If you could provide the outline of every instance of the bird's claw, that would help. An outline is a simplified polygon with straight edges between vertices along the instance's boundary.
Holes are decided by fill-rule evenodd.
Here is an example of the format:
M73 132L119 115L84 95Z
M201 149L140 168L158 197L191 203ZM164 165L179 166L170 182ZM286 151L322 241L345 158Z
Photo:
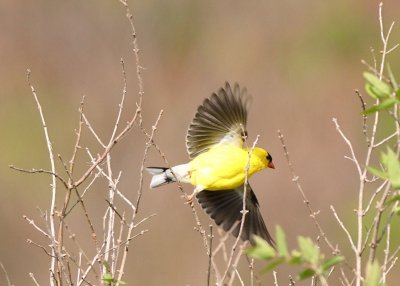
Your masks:
M193 205L193 198L195 193L191 193L193 194L187 196L186 199L185 205L186 204L191 205Z

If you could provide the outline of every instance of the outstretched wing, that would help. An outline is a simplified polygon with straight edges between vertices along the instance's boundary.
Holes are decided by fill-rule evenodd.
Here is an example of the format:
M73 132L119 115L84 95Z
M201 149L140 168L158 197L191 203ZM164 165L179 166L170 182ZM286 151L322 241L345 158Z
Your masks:
M214 220L217 225L221 227L226 231L231 231L236 238L239 234L242 216L243 205L244 185L236 189L216 191L203 190L196 195L199 203L206 212ZM270 245L274 246L275 243L267 229L259 209L258 201L254 193L249 184L247 184L246 193L246 208L248 212L245 217L243 228L241 235L241 240L249 240L253 245L253 235L257 235L267 241Z
M194 158L201 153L207 151L213 146L222 142L230 143L239 146L243 146L244 138L247 134L246 130L247 116L247 106L249 97L245 88L241 89L236 82L232 90L230 85L227 81L224 88L220 88L219 93L214 93L208 98L204 100L202 104L198 108L194 118L189 127L186 138L186 142L187 148L190 158Z

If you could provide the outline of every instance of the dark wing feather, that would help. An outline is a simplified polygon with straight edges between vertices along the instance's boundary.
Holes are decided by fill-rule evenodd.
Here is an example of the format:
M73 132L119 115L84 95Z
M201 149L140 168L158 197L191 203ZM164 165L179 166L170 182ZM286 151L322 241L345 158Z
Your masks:
M240 225L242 217L243 203L244 185L239 188L231 190L212 191L204 190L196 195L199 203L206 212L213 219L215 223L226 231L232 231L232 234L236 237L238 236L240 229ZM246 208L248 212L245 217L244 225L241 236L241 240L248 240L253 244L254 242L252 238L253 235L257 235L267 241L270 245L274 246L274 242L266 227L259 209L259 205L255 194L248 183L246 192L247 196L246 201Z
M218 93L214 93L208 98L204 100L202 104L198 108L194 118L189 127L186 138L186 142L187 148L190 158L194 158L199 154L206 151L223 140L241 147L243 144L243 136L247 135L246 132L248 95L245 88L241 89L237 83L234 86L233 91L230 85L226 82L225 87L220 89Z

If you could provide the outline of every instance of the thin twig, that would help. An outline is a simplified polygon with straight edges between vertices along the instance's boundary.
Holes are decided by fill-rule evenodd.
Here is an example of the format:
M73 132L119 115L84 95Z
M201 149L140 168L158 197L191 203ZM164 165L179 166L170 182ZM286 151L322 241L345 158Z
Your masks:
M51 254L50 272L52 273L56 273L56 267L57 261L55 249L56 245L55 240L56 235L55 230L55 225L54 218L56 206L56 198L57 186L56 182L57 177L55 176L56 172L53 150L47 126L42 109L41 105L38 98L36 91L30 80L31 72L28 68L27 73L27 80L33 96L37 105L37 108L40 116L45 138L48 151L51 168L52 176L51 191L50 220L50 234L52 243ZM54 282L50 274L50 285L54 286Z
M118 112L116 120L114 126L114 128L110 137L110 140L108 144L110 144L112 140L114 140L116 133L118 129L122 113L125 99L126 94L127 90L127 82L125 68L124 60L121 58L120 62L123 76L123 80L124 84L123 85L123 89L120 103L119 104Z
M351 235L348 230L344 225L344 224L340 218L339 218L337 213L334 207L331 205L330 207L335 217L339 224L342 228L346 234L350 244L354 252L358 251L355 245L351 236Z
M40 285L37 281L33 273L29 273L30 278L32 279L36 286L40 286Z
M152 126L152 130L149 137L148 138L148 142L147 140L142 160L140 172L139 185L137 193L136 208L136 212L137 214L142 195L143 183L143 172L144 174L146 160L149 148L152 146L153 139L163 112L163 110L160 110L159 114L156 120L154 125Z
M382 1L379 5L379 20L381 40L383 45L383 48L381 54L381 63L378 78L382 80L385 63L387 52L388 41L395 22L392 22L385 36L383 22L383 18L382 11L383 5ZM375 258L376 249L377 237L378 230L380 226L380 219L382 215L383 209L382 211L383 205L387 197L389 190L388 186L378 204L377 211L378 209L377 216L377 222L375 226L373 237L371 244L371 249L369 257L369 261L373 262ZM374 146L375 136L378 123L378 116L379 112L375 112L375 123L373 127L373 131L371 137L371 145ZM373 148L369 148L367 152L367 157L365 166L369 165L370 156ZM357 281L356 286L358 286L362 283ZM364 175L368 170L365 168ZM359 224L363 224L360 221ZM363 228L360 225L359 228ZM360 190L360 194L362 193Z
M251 157L255 147L259 139L259 135L257 135L257 136L250 150L249 150L247 162L245 169L245 178L243 195L243 199L242 203L243 205L242 212L242 216L240 224L239 232L235 241L231 249L230 257L228 258L228 262L226 268L226 269L221 279L220 284L224 283L224 281L232 264L233 258L237 247L241 238L241 235L243 231L246 214L248 213L248 211L246 207L247 193L250 190L247 190L248 182L248 172L250 165Z
M136 73L138 81L139 91L138 90L139 96L139 103L137 104L137 108L140 114L141 111L143 98L144 95L143 82L142 74L141 73L144 68L141 64L139 53L140 51L138 42L137 38L136 29L133 20L133 15L128 4L125 0L119 0L121 4L125 7L126 11L126 16L129 22L131 27L132 37L133 50L136 62ZM139 124L141 125L141 117L140 120Z
M392 22L390 26L386 35L385 36L383 24L383 20L382 11L383 3L382 1L379 5L379 16L380 32L381 38L383 45L383 49L381 53L382 54L381 61L380 69L379 74L379 78L382 79L382 77L386 60L386 56L388 52L387 47L389 38L394 25L394 22Z
M241 244L237 255L236 256L234 261L232 264L233 271L229 281L228 286L234 285L233 284L235 277L236 276L237 276L241 285L243 286L245 285L243 281L237 268L241 257L242 257L243 252L245 247L246 247L247 243L246 242Z
M373 262L375 260L376 252L376 248L377 248L380 241L379 237L378 239L379 234L379 230L380 224L384 210L385 210L384 205L385 202L389 194L390 190L390 184L386 184L386 186L381 198L378 202L376 208L377 212L374 219L377 222L374 224L372 237L370 246L371 250L369 254L369 261Z
M314 211L299 181L299 176L297 176L294 170L294 168L290 159L289 153L287 147L285 143L283 134L279 129L278 132L278 138L280 139L283 150L292 176L292 180L296 185L296 186L300 193L303 199L303 201L307 207L310 217L312 218L317 229L320 235L324 240L327 245L328 245L332 252L332 253L336 255L340 253L340 251L336 245L336 247L330 242L325 233L322 227L315 216L319 213L315 211Z
M43 234L43 235L51 240L51 236L48 233L38 226L37 225L34 221L34 220L29 218L25 215L23 215L23 218L29 222L29 224L30 224L38 231Z
M74 169L76 157L78 151L81 147L80 148L80 143L82 131L83 122L84 102L85 96L83 96L80 104L79 113L79 121L78 130L76 133L76 140L73 153L71 158L69 162L70 165L69 172L71 175L72 176Z
M211 273L212 255L212 242L214 237L213 234L213 227L211 224L209 227L210 231L209 238L210 236L209 249L209 254L208 252L209 257L208 261L207 278L207 286L210 286L211 277Z
M203 245L207 253L209 248L206 232L200 221L199 217L193 203L191 204L186 204L190 207L195 220L195 229L199 232L202 237L203 241ZM170 169L172 174L176 180L178 189L182 194L184 199L188 202L188 196L186 192L185 192L181 183L177 180L176 176L171 168L171 165L170 165L166 156L162 151L158 144L157 145L154 139L150 141L152 145L156 149L161 157L164 161L165 165ZM152 136L142 127L141 126L141 131L148 137L146 138L150 138ZM218 271L215 271L217 277L217 275Z
M277 273L274 269L273 273L274 283L275 286L279 286L277 277Z
M360 177L362 176L362 172L361 167L355 154L354 149L351 142L344 133L339 126L337 118L333 118L332 121L334 122L336 129L341 136L342 138L348 146L349 149L351 154L351 159L355 164L357 170Z
M0 262L0 266L3 271L4 272L7 283L8 286L12 286L11 283L10 279L6 270L2 262Z
M363 133L365 137L366 141L369 147L370 141L369 143L369 138L367 132L367 115L365 114L366 108L366 104L360 92L356 88L355 92L358 97L359 97L361 104L363 112L362 114L363 120Z
M27 239L26 241L27 243L35 246L41 249L45 252L47 256L52 257L53 257L52 254L53 253L51 253L46 249L47 248L35 242L30 239Z
M368 204L367 205L367 206L364 211L364 215L366 215L369 211L371 207L373 202L376 197L382 190L388 182L389 181L384 181L374 192L371 197Z
M39 173L48 174L52 176L55 176L67 189L68 185L67 182L60 176L52 171L41 169L34 169L34 168L30 170L25 169L13 166L14 165L9 165L10 168L14 170L19 171L24 173L35 174Z
M384 261L382 265L382 278L381 276L382 283L386 283L386 278L388 271L387 273L389 255L390 251L390 233L391 227L390 223L387 227L387 233L386 246L384 252Z

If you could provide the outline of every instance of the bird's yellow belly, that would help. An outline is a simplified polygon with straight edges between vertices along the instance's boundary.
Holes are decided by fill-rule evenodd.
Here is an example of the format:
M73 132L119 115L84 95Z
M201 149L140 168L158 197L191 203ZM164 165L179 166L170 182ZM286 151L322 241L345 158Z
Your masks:
M224 172L215 172L215 169L211 168L203 168L205 169L198 170L194 169L191 173L191 183L195 186L203 186L204 189L211 190L221 190L237 188L243 184L245 179L245 175L243 170L239 173L233 173L231 174ZM218 175L214 174L217 173Z
M237 188L244 183L246 175L246 168L248 157L247 152L240 148L230 148L220 148L217 150L211 150L200 155L190 162L190 176L191 184L195 186L200 186L204 189L211 190L221 190Z

